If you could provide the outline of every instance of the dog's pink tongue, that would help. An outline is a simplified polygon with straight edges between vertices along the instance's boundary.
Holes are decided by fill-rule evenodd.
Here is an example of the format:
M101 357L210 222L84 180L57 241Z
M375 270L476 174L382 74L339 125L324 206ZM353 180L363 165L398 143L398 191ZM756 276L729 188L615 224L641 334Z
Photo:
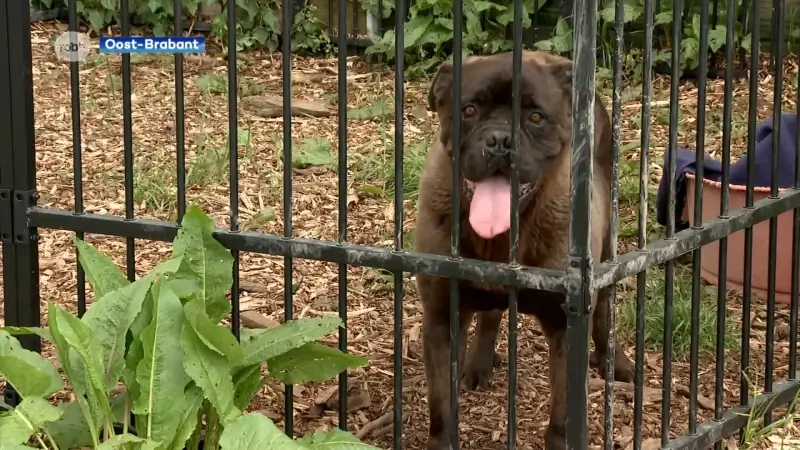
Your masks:
M508 230L510 226L511 186L509 180L502 176L496 176L476 183L470 207L469 221L475 232L484 239L490 239Z

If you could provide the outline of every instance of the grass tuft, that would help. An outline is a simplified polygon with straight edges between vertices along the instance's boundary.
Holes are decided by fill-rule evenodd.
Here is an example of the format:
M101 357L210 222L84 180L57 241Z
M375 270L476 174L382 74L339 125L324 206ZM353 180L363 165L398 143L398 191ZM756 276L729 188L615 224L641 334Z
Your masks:
M692 276L690 267L676 265L673 301L673 313L671 317L673 360L686 360L690 357L692 310ZM665 300L665 282L663 269L651 269L647 272L644 307L645 311L644 343L647 350L664 351L664 332L666 325L664 312ZM698 322L698 348L700 357L713 357L716 349L716 339L717 313L716 309L717 288L713 286L700 286L700 292ZM635 343L637 314L636 305L636 286L629 290L618 289L618 294L625 296L624 300L618 301L618 325L620 338ZM726 320L724 346L726 350L738 347L740 332L730 320Z

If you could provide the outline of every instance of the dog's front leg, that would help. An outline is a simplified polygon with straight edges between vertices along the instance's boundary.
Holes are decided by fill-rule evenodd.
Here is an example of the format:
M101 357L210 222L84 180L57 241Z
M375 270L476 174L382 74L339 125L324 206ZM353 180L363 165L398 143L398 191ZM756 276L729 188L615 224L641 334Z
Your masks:
M566 329L561 327L545 328L545 333L548 341L549 355L550 412L549 424L545 436L545 450L564 450L566 446L565 437L566 433L565 426L566 362L566 350L565 345Z
M418 276L419 292L423 307L423 355L427 388L427 394L429 413L429 435L427 445L427 450L458 450L450 441L450 384L450 359L449 355L450 347L449 282L445 279L428 276ZM459 336L459 367L462 367L466 348L466 335L474 312L461 307L459 317L460 321Z

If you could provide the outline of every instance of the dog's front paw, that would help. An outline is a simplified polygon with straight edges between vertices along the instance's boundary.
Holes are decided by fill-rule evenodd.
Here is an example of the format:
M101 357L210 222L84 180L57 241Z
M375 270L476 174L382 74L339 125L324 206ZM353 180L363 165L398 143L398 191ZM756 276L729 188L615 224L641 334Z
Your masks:
M545 436L545 450L566 450L566 434L564 425L555 425L551 423L548 426Z
M457 450L450 444L449 440L445 437L441 437L429 436L426 447L427 450Z
M633 364L627 356L615 352L614 373L614 380L620 382L625 382L630 383L634 381L635 368ZM593 351L590 356L590 366L596 368L601 378L605 378L607 367L605 356L601 356L595 351Z
M480 357L480 355L474 354L467 360L461 377L462 387L468 390L485 390L489 387L494 368L499 367L502 359L498 353L493 351L493 358Z

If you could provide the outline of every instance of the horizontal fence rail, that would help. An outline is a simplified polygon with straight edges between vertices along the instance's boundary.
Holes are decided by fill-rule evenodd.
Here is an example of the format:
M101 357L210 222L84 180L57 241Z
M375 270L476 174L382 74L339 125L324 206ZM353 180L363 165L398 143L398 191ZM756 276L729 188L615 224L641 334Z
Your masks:
M354 244L348 233L349 190L356 180L347 178L354 138L348 106L356 92L349 80L349 45L373 45L346 33L361 34L357 3L328 0L328 35L336 46L336 240L299 238L294 226L293 156L302 151L293 144L293 27L280 28L280 58L282 90L281 147L282 234L247 231L241 227L240 86L237 45L226 45L228 225L212 234L233 256L230 329L240 339L242 254L253 253L282 257L283 275L281 299L284 322L295 319L294 273L297 259L336 263L336 315L344 322L335 339L339 351L348 352L349 267L369 267L392 272L392 362L391 399L391 437L375 445L433 449L486 448L494 437L485 432L480 442L466 442L458 401L477 402L464 392L463 379L473 351L493 360L502 312L507 311L507 402L504 407L505 445L512 450L520 443L520 425L532 411L518 407L522 377L545 377L518 363L521 339L533 339L525 314L537 316L548 349L549 387L536 400L549 399L549 419L534 448L586 450L602 440L604 450L614 450L624 415L634 450L643 449L647 414L657 415L659 448L695 450L721 446L738 433L743 444L753 416L767 426L793 411L775 412L800 396L797 362L798 300L800 293L800 123L800 90L794 94L795 113L785 113L784 97L800 80L786 80L787 30L775 26L769 53L772 97L768 182L756 169L760 115L762 3L752 0L644 2L581 0L559 4L572 38L562 38L569 49L562 52L551 41L550 56L529 52L541 45L523 37L539 27L540 0L513 0L503 50L493 61L506 67L475 83L481 59L470 56L470 28L476 2L452 1L450 58L432 69L428 97L438 130L427 150L428 161L446 152L445 182L436 187L454 195L437 223L450 238L431 251L418 241L408 249L406 220L422 220L424 204L407 209L406 184L433 182L409 179L406 175L408 106L415 101L407 74L410 0L392 2L394 101L390 246ZM84 184L87 139L81 125L94 117L83 112L81 62L69 62L73 210L39 205L30 6L26 0L8 0L0 8L0 234L2 238L3 316L5 326L41 326L39 240L46 230L125 238L125 276L136 280L136 241L172 242L188 209L186 59L179 53L172 58L174 82L175 223L136 217L132 60L128 53L121 56L123 215L87 213ZM494 127L502 121L503 173L510 185L507 235L481 239L468 219L475 188L472 146L484 138L472 115L490 103ZM792 210L792 226L787 376L776 381L779 250L790 243L779 239L779 217ZM756 299L752 293L760 223L768 224L763 363L755 360L751 344ZM426 436L410 445L404 402L411 372L426 380L427 398L416 431ZM406 366L404 316L407 304L422 305L422 365ZM645 408L652 352L648 316L655 312L661 317L657 411ZM746 153L733 155L735 145L736 78L747 77ZM635 292L631 361L617 338L623 287ZM602 427L589 427L590 367L597 368L603 380ZM337 427L354 431L347 393L352 387L346 371L338 374ZM296 435L298 391L289 383L283 387L283 427L288 436ZM703 183L710 135L721 134L719 182ZM712 346L714 399L701 398L701 345ZM736 234L744 234L742 286L730 286L730 254ZM688 327L688 380L675 376L676 333ZM689 417L685 429L675 432L674 392L685 383ZM730 172L736 157L747 157L744 207L731 206L741 187ZM682 272L690 272L688 324L677 318ZM86 272L76 263L77 316L87 312ZM565 215L558 229L538 229L530 211ZM685 36L691 28L697 47L697 69L684 69ZM121 0L117 33L130 37L132 0ZM621 411L614 391L619 382L632 385L632 411ZM226 43L237 43L238 9L225 9ZM712 249L716 248L717 286L703 284L703 268ZM540 256L529 246L546 232L554 235L551 251L564 254ZM78 0L67 0L68 31L82 31ZM703 295L713 290L713 331L705 330ZM730 292L741 291L741 323L731 324ZM687 127L693 131L694 161L679 159ZM629 67L634 48L625 33L637 34L644 44L635 69ZM652 202L653 166L660 166L665 188ZM786 1L773 0L773 23L786 23ZM726 373L736 371L737 398L725 398ZM636 224L636 232L621 233L623 208ZM654 110L662 97L657 90L665 90L669 111L663 119ZM727 348L731 326L741 329L736 353ZM388 25L379 0L376 35L383 36ZM710 217L706 211L712 189L720 189L719 204ZM41 352L40 338L19 336L23 347ZM176 13L172 25L175 36L187 32L185 18ZM299 8L281 8L281 23L292 24ZM13 408L23 399L7 385L4 401ZM692 72L697 97L686 100L687 72ZM721 70L723 96L707 87ZM669 122L666 140L656 134L658 120ZM475 338L465 344L473 315L477 315ZM630 11L635 11L643 29L631 31ZM569 54L572 63L560 66L553 53ZM599 92L610 83L610 111ZM502 255L479 252L481 245L500 248ZM562 100L540 86L567 91ZM653 296L650 287L658 276L663 288ZM640 76L641 89L633 94L631 77ZM795 142L786 142L786 127L794 126ZM627 130L638 127L632 152ZM709 421L699 422L700 407L709 410ZM791 183L782 182L781 172L792 169ZM173 0L173 11L184 11L183 0ZM712 344L701 343L701 333L712 333ZM763 387L753 386L749 377L763 378ZM655 53L659 44L678 51ZM602 84L602 68L609 71L609 83ZM416 276L417 286L406 284L408 274ZM493 90L474 93L481 82ZM658 312L647 303L664 300ZM599 57L601 43L611 60ZM663 226L654 230L652 213ZM696 98L696 108L680 108ZM734 34L745 29L750 41ZM711 130L712 114L721 127ZM486 12L480 20L498 20ZM794 151L794 161L780 160ZM641 102L622 99L631 94Z

